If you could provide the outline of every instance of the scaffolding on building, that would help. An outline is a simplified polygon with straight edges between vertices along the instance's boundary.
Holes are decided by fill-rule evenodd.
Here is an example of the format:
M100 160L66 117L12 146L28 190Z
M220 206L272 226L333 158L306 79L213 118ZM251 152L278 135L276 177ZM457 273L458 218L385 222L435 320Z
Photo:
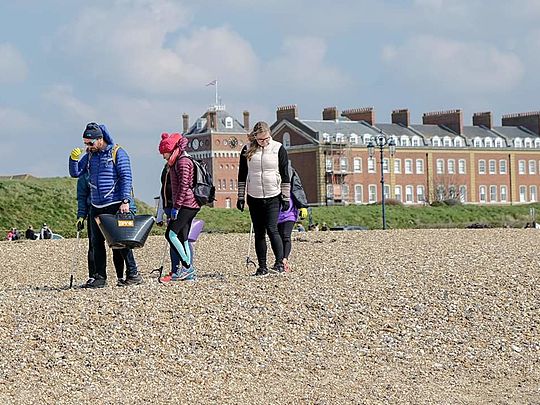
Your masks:
M335 134L331 134L328 138L324 140L325 172L325 189L326 197L325 201L326 205L347 205L350 201L350 188L347 181L347 177L351 172L350 168L351 160L351 145L346 135L340 132L339 127Z

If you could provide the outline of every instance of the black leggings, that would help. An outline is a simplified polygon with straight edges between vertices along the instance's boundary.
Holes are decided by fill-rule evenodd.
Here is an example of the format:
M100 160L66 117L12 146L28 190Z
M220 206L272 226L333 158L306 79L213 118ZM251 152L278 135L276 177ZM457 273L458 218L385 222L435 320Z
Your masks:
M284 252L283 257L288 259L291 251L292 245L291 240L291 236L295 221L286 221L278 224L278 229L283 245L283 250Z
M276 264L282 264L283 256L283 244L278 231L277 222L280 206L279 196L267 198L254 198L248 195L247 202L254 229L255 237L255 247L259 268L266 268L267 264L266 255L267 255L266 234L268 234L273 252L276 260Z
M199 210L191 208L181 207L177 215L177 219L169 222L165 235L165 236L171 247L171 249L174 249L179 256L183 267L188 268L191 266L192 259L188 239L190 229L192 222Z

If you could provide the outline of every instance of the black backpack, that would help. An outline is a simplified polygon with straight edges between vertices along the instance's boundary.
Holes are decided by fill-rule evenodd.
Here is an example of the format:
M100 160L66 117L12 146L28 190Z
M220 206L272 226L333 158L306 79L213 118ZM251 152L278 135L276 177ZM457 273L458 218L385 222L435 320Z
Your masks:
M190 156L189 158L191 159L194 165L194 179L193 190L194 196L198 204L201 206L212 203L215 199L215 188L213 184L213 180L212 176L208 170L207 165L201 160L197 160Z

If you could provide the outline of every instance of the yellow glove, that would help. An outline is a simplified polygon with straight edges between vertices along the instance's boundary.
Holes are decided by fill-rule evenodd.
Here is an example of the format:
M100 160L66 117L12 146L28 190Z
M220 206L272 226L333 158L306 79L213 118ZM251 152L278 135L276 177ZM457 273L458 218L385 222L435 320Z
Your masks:
M70 157L72 160L76 160L78 161L82 153L82 150L79 148L74 148L71 152Z
M306 208L300 208L299 211L299 218L302 220L306 219L308 215L308 212Z

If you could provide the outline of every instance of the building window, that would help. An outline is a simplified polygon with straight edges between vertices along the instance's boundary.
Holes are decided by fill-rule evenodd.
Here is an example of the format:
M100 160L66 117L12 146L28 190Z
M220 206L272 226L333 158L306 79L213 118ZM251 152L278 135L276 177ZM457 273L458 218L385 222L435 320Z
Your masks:
M450 159L447 161L448 169L448 174L455 174L455 161L454 159Z
M400 174L401 172L401 159L394 159L394 173Z
M288 132L284 132L282 140L283 140L283 144L284 148L289 148L291 146L290 135Z
M438 185L436 189L436 197L438 201L443 201L445 198L445 187L442 185Z
M327 133L323 133L322 138L324 143L329 143L330 141L330 135Z
M525 174L526 172L526 164L525 160L519 160L518 165L518 173L521 174Z
M233 118L231 117L226 117L225 122L225 127L229 129L233 128Z
M534 145L535 143L535 148L540 148L540 140L538 137L536 140L535 138Z
M486 164L485 160L479 160L478 163L478 173L481 174L485 174L486 172Z
M333 163L331 158L326 158L326 172L328 173L333 171Z
M406 191L405 202L408 203L413 203L414 201L414 187L411 185L407 185L406 187Z
M519 189L519 201L522 202L526 202L527 200L527 190L526 186L520 186Z
M514 147L519 148L517 147L521 148L523 146L522 139L518 137L514 139Z
M333 186L332 184L327 184L326 189L327 198L332 199L334 195L334 191Z
M395 198L397 201L402 202L402 187L400 186L395 186Z
M350 143L355 145L358 144L358 135L354 134L351 134L349 140Z
M461 174L465 174L466 172L466 163L465 159L460 159L458 162L458 173Z
M502 148L504 145L504 141L500 138L496 138L495 141L495 147L500 148Z
M496 174L496 160L492 159L491 158L488 162L488 166L489 174Z
M420 137L415 135L412 138L412 146L420 146L421 144Z
M368 158L368 173L374 173L376 172L375 168L376 164L375 158Z
M217 190L221 190L221 181L219 178L217 181Z
M416 173L419 174L423 174L424 172L424 160L422 159L416 159Z
M532 139L530 138L525 138L525 141L524 142L525 148L532 148Z
M343 143L344 141L344 134L340 133L337 133L335 137L336 141L336 143Z
M536 161L534 160L529 160L528 164L529 166L529 174L536 174Z
M363 186L359 184L356 184L354 187L355 193L354 197L355 201L356 204L360 204L363 203Z
M481 147L483 146L482 139L478 137L475 137L473 143L474 147Z
M491 137L487 137L484 139L485 147L493 147L493 139Z
M412 159L405 159L405 174L412 174L413 172L413 163Z
M432 139L432 146L441 146L441 141L439 137L438 136L434 136Z
M461 185L459 188L459 198L462 203L468 202L467 201L467 189L465 185Z
M348 170L348 159L346 157L342 157L341 159L340 157L340 168L341 172L347 172Z
M507 164L506 160L499 160L499 173L502 174L506 174L507 172Z
M224 208L230 209L231 207L231 198L229 197L227 197L225 201L226 205L226 207Z
M384 193L385 199L391 198L390 197L390 186L386 184L384 186Z
M486 186L480 186L479 189L479 201L485 203L486 201Z
M443 143L444 147L451 147L452 145L452 140L449 136L445 136L443 139Z
M234 190L234 182L231 178L229 186L229 190Z
M455 185L450 185L448 188L448 194L450 199L454 199L454 201L457 197L457 190Z
M372 138L373 137L369 134L364 134L363 137L363 143L366 145L368 145Z
M436 173L439 174L444 174L444 160L442 159L437 159L436 164Z
M377 190L376 185L369 185L369 194L368 199L369 197L369 203L373 203L377 202Z
M359 173L362 172L362 162L361 158L354 158L353 163L353 169L355 173Z
M423 185L419 185L416 187L417 201L418 202L425 202L425 189Z
M490 202L496 202L497 200L497 186L495 185L491 185L489 189L490 191Z
M383 161L383 172L385 173L389 173L389 160L388 158L384 158Z
M459 137L456 137L454 140L454 146L457 147L463 147L463 139Z
M503 202L507 202L507 186L503 185L501 185L500 188L500 201Z
M537 200L537 186L535 185L531 185L529 190L530 192L530 202L536 202Z
M348 201L349 197L349 191L350 193L349 185L347 184L342 184L341 187L341 197L343 201Z
M223 179L222 182L222 189L225 190L227 189L227 183L226 179Z
M401 146L410 146L410 139L407 135L403 135L400 137L401 141Z

